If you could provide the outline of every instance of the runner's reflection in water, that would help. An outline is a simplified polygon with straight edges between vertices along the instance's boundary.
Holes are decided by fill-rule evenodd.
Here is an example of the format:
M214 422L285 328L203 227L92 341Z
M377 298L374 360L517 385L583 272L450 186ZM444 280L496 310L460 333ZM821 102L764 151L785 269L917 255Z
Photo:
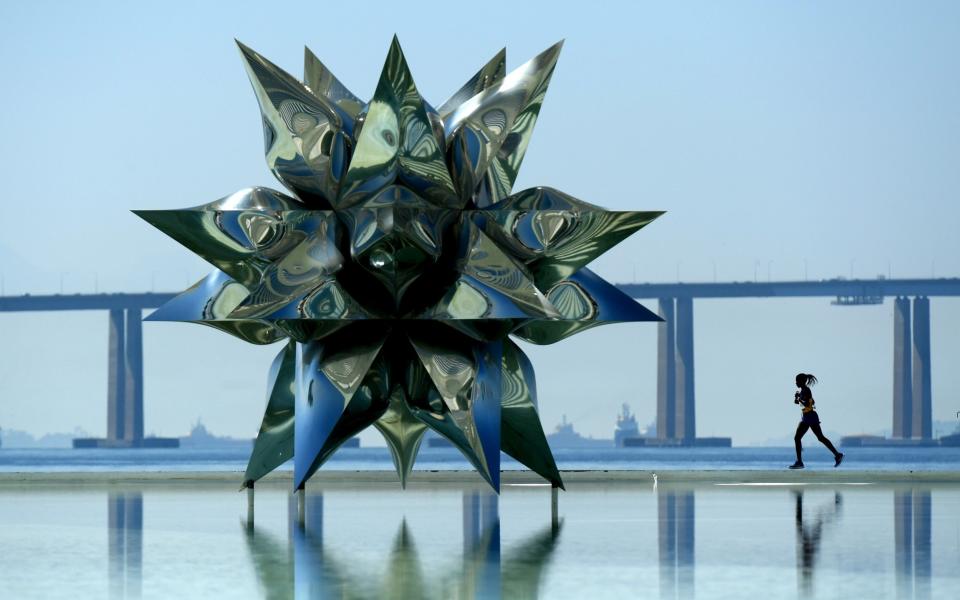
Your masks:
M498 496L486 491L470 491L463 494L463 551L461 562L447 561L424 568L412 532L405 519L401 520L386 559L377 570L365 569L347 555L337 552L323 541L323 497L319 494L306 495L305 527L296 523L296 504L294 499L289 512L289 543L285 546L279 538L256 527L244 527L248 549L263 595L268 598L375 598L380 599L439 598L487 599L538 598L540 584L559 537L561 526L554 531L548 522L541 530L508 549L501 562Z
M108 517L109 598L141 598L143 521L143 501L141 492L110 492L107 497Z
M692 598L694 594L694 577L695 513L694 492L665 490L661 488L657 495L658 513L658 547L660 570L660 598Z
M797 548L798 587L801 595L808 596L813 594L813 577L824 529L839 517L842 505L842 495L838 492L834 492L834 498L827 504L818 506L813 517L804 518L803 503L804 494L802 490L795 490L795 520Z
M898 598L930 598L931 558L931 495L929 490L909 489L894 491L894 508L895 568Z

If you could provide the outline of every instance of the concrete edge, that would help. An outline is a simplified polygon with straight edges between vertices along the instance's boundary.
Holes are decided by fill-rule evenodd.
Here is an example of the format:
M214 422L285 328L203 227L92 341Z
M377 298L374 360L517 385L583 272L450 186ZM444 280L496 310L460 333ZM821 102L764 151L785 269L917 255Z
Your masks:
M615 470L561 471L565 484L615 485L620 484L652 484L656 473L658 485L687 484L705 485L726 483L839 484L863 483L880 484L960 484L960 471L896 471L834 470L793 470L685 470L681 471ZM242 481L242 472L220 471L172 472L116 471L112 472L0 472L0 488L49 485L78 487L87 486L134 485L155 487L179 487L185 485L239 489ZM308 486L338 487L342 486L395 485L399 482L394 471L378 470L357 471L320 471L309 480ZM408 486L413 488L429 486L487 486L475 471L413 471ZM501 478L503 484L548 484L534 473L527 471L503 471ZM256 483L258 487L288 487L292 485L292 472L273 472Z

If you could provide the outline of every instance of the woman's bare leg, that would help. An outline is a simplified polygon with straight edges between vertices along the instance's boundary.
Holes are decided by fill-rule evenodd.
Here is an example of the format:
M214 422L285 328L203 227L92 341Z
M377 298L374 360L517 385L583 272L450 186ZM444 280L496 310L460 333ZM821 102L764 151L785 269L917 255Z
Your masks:
M801 452L802 450L801 439L810 427L806 424L802 422L798 424L798 427L794 438L795 444L796 454L797 460L796 458L797 463L802 463Z
M828 438L824 435L819 424L815 424L810 426L810 428L814 433L819 441L825 445L834 455L836 457L839 453Z

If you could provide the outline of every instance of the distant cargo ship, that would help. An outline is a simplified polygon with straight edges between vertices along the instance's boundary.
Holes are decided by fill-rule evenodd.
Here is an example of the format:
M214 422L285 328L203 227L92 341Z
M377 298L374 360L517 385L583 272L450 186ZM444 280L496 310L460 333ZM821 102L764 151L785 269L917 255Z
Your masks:
M185 448L250 448L253 444L253 437L248 439L219 436L213 434L198 420L188 435L180 438L180 447Z
M632 438L651 437L649 430L640 431L634 414L632 413L628 404L622 404L621 413L618 415L616 427L614 433L614 445L617 447L625 447L624 440ZM655 431L652 436L655 437Z
M614 441L617 448L646 447L732 447L732 440L728 437L697 437L692 440L674 439L660 439L657 434L656 422L652 423L642 431L638 428L636 418L631 412L628 404L624 403L617 419L617 424L614 434Z
M179 438L181 448L241 448L248 449L252 448L254 442L254 438L236 438L214 435L198 420L187 436ZM346 448L358 448L360 445L360 439L355 437L346 441L342 446Z
M564 414L561 423L556 427L554 432L547 435L548 444L553 448L609 448L613 447L613 440L609 439L597 439L590 437L584 437L575 431L572 424L568 422Z

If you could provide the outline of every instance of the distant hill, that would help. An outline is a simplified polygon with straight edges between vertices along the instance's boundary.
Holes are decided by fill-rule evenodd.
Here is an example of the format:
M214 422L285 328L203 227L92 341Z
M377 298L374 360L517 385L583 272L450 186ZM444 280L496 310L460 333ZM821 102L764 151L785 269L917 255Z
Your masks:
M2 448L6 449L17 448L71 448L73 438L93 437L89 433L77 427L72 433L48 433L36 439L31 433L18 430L4 429L0 430L0 440L2 440Z

